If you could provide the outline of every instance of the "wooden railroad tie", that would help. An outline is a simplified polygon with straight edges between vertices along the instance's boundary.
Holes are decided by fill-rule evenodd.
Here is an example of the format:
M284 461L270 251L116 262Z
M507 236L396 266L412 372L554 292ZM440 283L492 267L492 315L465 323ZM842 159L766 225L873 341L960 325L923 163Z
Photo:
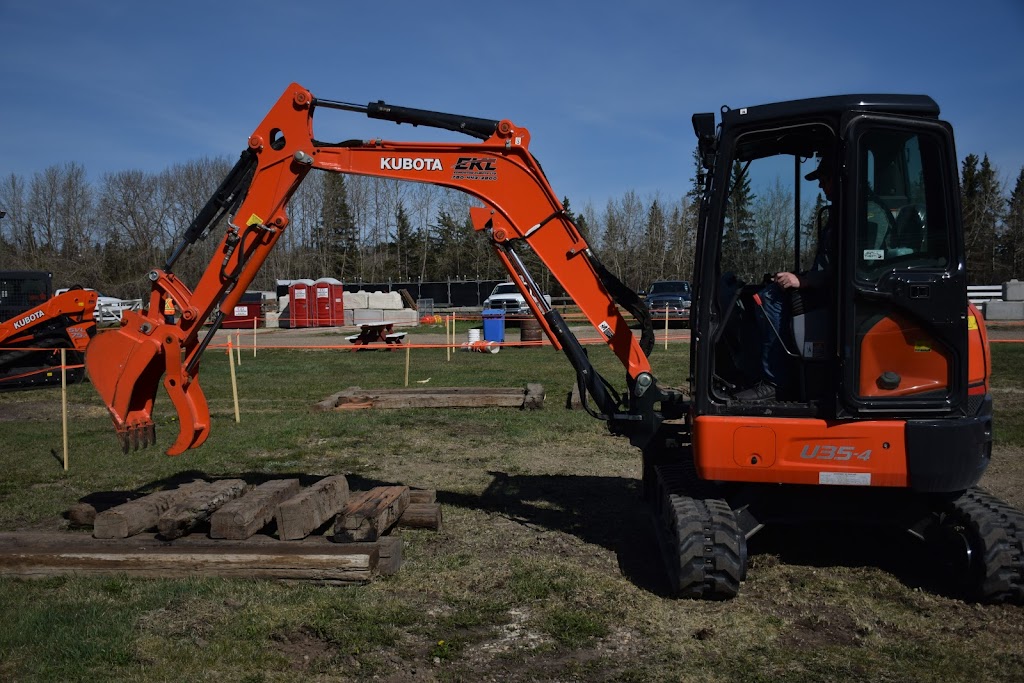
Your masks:
M0 533L0 576L31 577L114 574L169 577L195 576L258 577L338 583L366 582L373 576L395 574L403 564L402 537L386 535L393 527L441 530L441 510L434 491L398 486L382 486L366 491L350 492L344 475L328 476L303 489L298 479L271 480L254 487L239 479L191 482L174 489L155 492L98 513L88 504L78 503L68 511L71 527L93 526L92 538L72 533ZM272 523L276 523L277 537L261 532ZM209 534L194 533L209 524ZM333 523L333 533L324 536Z
M525 388L459 387L380 389L366 389L351 387L327 397L313 406L316 410L327 411L372 408L381 409L507 407L525 409L539 409L543 407L545 394L543 385L536 383L528 383Z

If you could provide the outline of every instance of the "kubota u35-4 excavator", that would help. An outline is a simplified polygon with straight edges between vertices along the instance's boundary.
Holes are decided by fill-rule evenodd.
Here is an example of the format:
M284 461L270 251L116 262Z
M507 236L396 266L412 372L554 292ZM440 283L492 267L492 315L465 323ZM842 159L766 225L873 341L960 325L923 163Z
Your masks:
M766 524L801 519L852 519L898 524L920 538L949 537L974 597L991 602L1024 600L1024 516L974 488L989 460L991 444L987 343L981 316L967 304L953 137L931 99L919 97L838 97L723 111L719 126L710 114L693 117L705 179L699 226L689 391L660 385L647 361L654 339L648 312L639 297L605 269L569 218L529 149L530 133L510 121L483 119L375 103L364 106L318 98L292 83L249 138L248 147L195 220L163 268L151 270L152 292L146 311L124 313L121 329L96 336L85 357L90 377L108 407L124 449L154 442L153 404L160 378L179 416L180 432L167 452L172 456L201 445L209 435L210 416L199 382L199 360L226 310L230 312L288 225L287 203L310 169L430 183L468 192L484 205L470 210L474 228L487 236L552 342L573 364L587 409L643 451L644 490L656 517L672 587L681 596L719 598L735 596L747 568L746 540ZM728 257L751 249L725 250L732 228L727 211L734 188L731 170L765 160L786 161L798 187L802 163L826 151L833 156L837 181L838 256L824 307L813 311L794 301L792 322L777 331L794 379L771 399L747 400L736 390L756 377L741 349L750 348L759 298ZM523 243L536 252L627 369L622 392L600 376L558 312L550 307L514 249ZM313 114L326 109L364 113L371 118L461 132L480 140L466 144L351 140L327 143L314 138ZM172 273L178 257L223 220L225 232L201 281L190 288ZM182 313L177 323L165 323L160 306L168 296ZM804 260L794 226L793 270ZM640 322L637 338L620 311ZM200 327L212 316L212 328L200 339Z

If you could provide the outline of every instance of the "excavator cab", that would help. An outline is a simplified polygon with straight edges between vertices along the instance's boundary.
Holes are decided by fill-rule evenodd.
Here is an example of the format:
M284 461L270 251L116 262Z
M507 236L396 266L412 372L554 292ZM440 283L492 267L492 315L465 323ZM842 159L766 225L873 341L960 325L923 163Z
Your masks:
M696 415L777 415L831 419L977 416L980 401L969 402L968 395L984 395L984 368L971 368L972 345L967 332L977 329L977 315L968 308L954 145L951 127L938 119L938 107L930 98L842 96L723 111L717 135L704 137L707 176L702 211L693 323L696 334L691 367ZM800 287L768 292L776 272L813 273L823 251L827 265ZM766 364L777 366L775 395L749 400L743 389L764 380ZM782 296L781 320L765 314L764 301L770 292ZM834 179L830 197L819 190L815 176L822 163Z
M967 575L970 595L986 602L1024 601L1023 516L975 487L992 456L988 345L981 314L969 304L953 134L934 101L924 96L850 95L722 110L719 124L712 113L693 116L703 181L694 279L689 414L683 424L667 421L644 455L644 491L655 507L673 589L692 598L734 596L746 570L746 541L766 525L805 521L894 525L921 540L946 539ZM987 526L1001 529L1000 541L975 531ZM795 273L798 286L778 273Z

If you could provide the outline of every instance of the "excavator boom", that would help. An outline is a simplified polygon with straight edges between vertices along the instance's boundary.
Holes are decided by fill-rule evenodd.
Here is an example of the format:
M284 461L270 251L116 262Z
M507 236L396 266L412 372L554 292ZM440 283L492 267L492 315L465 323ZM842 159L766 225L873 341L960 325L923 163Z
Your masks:
M603 268L574 224L568 219L535 158L529 153L530 132L506 120L497 121L375 103L365 106L318 99L300 85L291 84L252 134L238 162L193 222L163 269L150 271L152 290L147 310L125 313L120 330L99 335L90 346L85 360L91 378L109 410L124 449L148 445L154 440L153 405L160 379L179 415L180 433L167 454L175 455L203 444L210 431L209 411L199 383L199 360L225 312L231 311L289 224L288 201L312 169L427 183L460 190L478 198L484 206L470 210L474 229L485 233L554 344L565 352L576 368L581 385L594 399L597 411L621 432L651 424L654 401L670 399L655 383L646 357L654 338L643 304ZM514 250L518 243L527 243L556 277L627 369L628 392L620 397L592 369L581 347L557 312L550 308ZM324 143L313 136L313 114L321 108L363 113L372 118L459 131L480 139L477 143L394 142L379 140ZM180 254L225 219L226 230L206 270L192 289L171 272ZM620 305L641 321L644 333L638 341L620 312ZM161 308L168 297L182 314L174 324L165 323ZM199 339L200 328L212 317L212 329Z

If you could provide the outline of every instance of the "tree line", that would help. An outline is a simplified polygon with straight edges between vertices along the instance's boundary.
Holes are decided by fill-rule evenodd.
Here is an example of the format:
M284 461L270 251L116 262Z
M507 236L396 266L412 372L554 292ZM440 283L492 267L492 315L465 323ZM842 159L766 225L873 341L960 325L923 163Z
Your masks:
M56 287L83 285L117 297L136 298L148 295L147 270L162 266L191 222L232 165L228 158L206 158L172 166L158 173L130 170L104 174L96 183L89 181L85 167L75 162L52 166L29 177L10 174L0 184L0 262L2 270L45 270L53 273ZM433 185L313 171L289 204L290 223L251 287L271 291L277 279L333 277L349 283L505 279L507 274L483 236L475 234L467 210L476 200L467 194ZM691 279L694 258L699 190L696 162L690 188L681 197L641 196L631 189L598 208L589 203L577 211L566 197L562 205L608 269L634 289L644 289L657 279ZM970 154L961 163L961 192L969 277L972 284L995 284L1024 274L1024 167L1008 192L988 158ZM723 248L753 273L785 269L791 260L793 199L779 182L754 193L741 177L728 207L727 225L746 226L742 232L727 230ZM198 281L221 237L217 227L209 238L194 244L175 266L175 273L187 283ZM561 289L527 248L518 251L545 291L558 295ZM813 218L821 197L806 208L801 237L809 247L813 239Z

